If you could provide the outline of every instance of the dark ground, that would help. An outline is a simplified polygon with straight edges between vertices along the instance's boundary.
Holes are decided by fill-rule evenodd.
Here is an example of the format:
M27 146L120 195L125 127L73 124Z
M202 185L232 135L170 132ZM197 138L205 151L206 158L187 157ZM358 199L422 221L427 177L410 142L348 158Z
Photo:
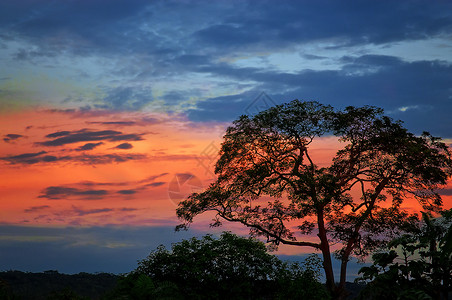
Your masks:
M44 299L64 299L66 295L78 295L82 300L84 296L89 299L98 299L108 291L114 288L118 279L118 275L103 273L94 274L86 273L82 273L71 275L58 273L57 271L46 271L42 273L32 273L15 271L0 272L0 299L10 299L7 297L13 295L17 298L9 298L12 299L33 299L37 300Z

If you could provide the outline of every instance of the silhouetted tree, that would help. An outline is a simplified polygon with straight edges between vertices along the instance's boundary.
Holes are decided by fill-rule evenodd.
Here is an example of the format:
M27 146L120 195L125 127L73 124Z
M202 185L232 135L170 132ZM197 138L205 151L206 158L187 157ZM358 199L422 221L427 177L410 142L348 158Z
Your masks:
M310 299L328 299L328 293L318 279L319 266L316 260L317 256L308 258L303 265L283 262L275 256L268 253L264 243L254 239L240 237L225 231L218 239L208 234L201 239L194 238L173 244L170 251L162 246L151 252L147 258L140 261L137 269L128 274L121 280L115 292L110 295L110 299L164 299L293 299L296 295ZM294 288L297 284L302 284L304 289Z
M263 236L276 246L280 243L297 246L306 246L322 252L327 288L336 299L345 298L346 267L351 255L364 256L403 228L404 224L415 219L400 207L406 197L415 197L426 210L436 210L443 204L437 190L446 183L452 169L451 156L446 145L436 138L427 133L417 136L407 131L399 121L394 121L383 115L383 110L373 107L348 107L342 111L336 111L331 107L315 102L294 101L273 107L252 117L242 116L227 129L215 170L218 177L204 192L195 193L179 204L177 215L184 222L176 229L186 229L196 215L209 211L217 212L212 225L219 226L222 220L241 223L249 227L251 234ZM345 145L336 154L329 166L317 163L310 148L320 136L335 136ZM339 242L343 247L335 253L341 261L340 281L336 286L332 267L331 244ZM296 237L295 232L307 235L315 232L319 241L305 240Z
M393 240L383 249L372 256L374 262L372 266L362 268L359 272L363 276L356 280L367 283L366 287L361 293L361 299L368 299L448 299L448 294L452 292L452 209L441 212L440 217L434 218L424 212L423 220L419 223L419 227L415 228L412 233L406 234Z
M18 297L12 292L11 288L7 282L1 279L0 280L0 299L5 300L11 300L20 299L20 297Z

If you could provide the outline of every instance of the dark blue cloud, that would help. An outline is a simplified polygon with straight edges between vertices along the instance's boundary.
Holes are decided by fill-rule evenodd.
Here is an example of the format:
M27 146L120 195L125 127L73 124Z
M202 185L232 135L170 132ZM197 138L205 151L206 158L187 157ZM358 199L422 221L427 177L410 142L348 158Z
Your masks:
M62 200L60 199L66 200L70 199L83 200L97 200L102 199L108 194L108 190L104 190L82 189L77 188L62 186L51 186L44 189L38 197L39 198L45 198L51 200Z
M64 136L67 136L71 134L71 131L60 131L56 132L49 134L46 135L47 138L56 138Z
M219 45L218 50L244 49L253 45L263 49L271 49L297 43L335 38L340 40L338 46L348 46L360 44L380 44L394 41L423 39L427 37L445 32L450 32L452 20L452 4L447 2L436 3L432 5L427 1L412 1L408 3L396 1L330 1L281 1L276 5L271 1L248 1L248 11L220 19L218 23L197 31L196 36L202 44L215 46Z
M97 142L99 143L88 143L76 149L76 151L86 151L95 149L96 147L103 144L102 142Z
M8 37L25 38L41 46L31 54L37 56L52 56L62 51L68 50L76 54L85 55L101 49L105 50L126 47L124 42L121 46L119 42L125 30L128 30L127 21L141 15L148 16L145 9L147 2L138 0L126 1L116 0L109 2L107 6L104 1L96 0L92 1L67 1L58 3L46 1L24 1L20 3L2 2L0 6L0 23L4 29L3 34Z
M125 150L132 149L133 147L133 145L129 143L124 143L120 144L113 148L116 149L121 149Z
M132 195L138 192L136 191L138 190L129 189L127 190L120 190L116 192L123 195Z
M156 187L161 186L167 183L165 182L154 182L152 183L147 184L144 186L149 187L147 186L152 187Z
M314 100L340 108L350 105L358 106L367 105L375 105L383 108L393 117L405 121L408 128L418 133L425 130L444 137L452 137L452 122L449 113L452 109L450 86L452 79L452 64L439 61L422 61L406 62L394 57L371 55L356 57L343 57L342 60L345 64L342 69L333 71L329 70L321 71L305 70L295 74L270 71L260 71L248 68L241 71L240 68L221 66L211 66L210 70L237 80L243 80L245 76L249 79L257 82L262 90L266 91L276 104L290 101L294 99L307 100ZM256 89L254 92L247 92L221 97L214 97L199 103L197 108L189 111L189 118L196 121L210 121L215 120L230 121L245 113L245 108L253 102L258 94Z
M43 154L48 153L45 151L39 151L41 152L31 153L26 153L14 156L13 156L8 157L12 160L23 160L32 159Z
M132 53L149 54L149 58L158 55L152 62L162 66L178 53L193 61L206 55L211 56L233 50L247 50L251 47L270 50L316 40L341 39L340 45L371 44L380 44L394 41L423 39L446 32L450 32L452 4L448 2L412 1L408 2L390 1L281 1L276 4L272 1L244 1L227 4L222 2L201 2L186 3L174 1L109 1L107 6L103 0L54 2L42 1L24 1L19 4L5 3L0 4L0 23L3 37L27 39L39 46L34 50L21 49L16 55L23 58L35 56L51 56L58 52L67 51L80 55L104 52L109 55L124 55ZM154 30L145 30L148 25Z
M45 150L40 152L32 153L26 153L18 155L13 155L2 157L0 159L14 165L29 165L41 163L53 163L61 161L67 161L82 164L94 165L99 164L106 164L126 162L132 160L143 160L147 158L147 155L143 154L134 153L124 154L118 154L114 153L110 154L104 154L90 155L92 154L74 155L76 156L68 155L59 156L53 155L43 155L47 153Z
M9 143L21 138L25 137L24 136L19 134L5 134L3 140L8 143Z
M58 157L53 155L43 155L47 153L46 151L39 151L41 152L31 153L25 153L17 155L12 155L4 157L0 157L0 160L3 160L8 162L11 164L17 164L30 165L40 163L51 163L59 161L64 161L71 160L71 156L62 156Z
M61 146L74 143L90 141L98 141L102 140L113 141L138 141L143 140L142 134L124 134L119 131L109 130L95 131L87 129L84 129L76 131L61 131L46 135L47 138L54 138L53 140L41 142L37 143L37 145L48 146Z

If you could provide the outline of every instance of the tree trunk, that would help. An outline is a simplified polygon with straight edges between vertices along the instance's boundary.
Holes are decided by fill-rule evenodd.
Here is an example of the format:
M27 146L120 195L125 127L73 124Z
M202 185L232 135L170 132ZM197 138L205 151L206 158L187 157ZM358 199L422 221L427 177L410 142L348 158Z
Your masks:
M332 261L329 242L327 237L324 220L323 219L323 212L318 212L318 225L319 231L318 236L321 242L320 245L320 250L322 251L323 261L323 267L325 272L326 282L326 286L333 300L343 300L347 298L348 294L345 289L345 281L346 267L346 263L341 265L341 282L337 287L334 279L334 274L332 265Z
M323 261L323 268L325 272L326 281L326 285L327 289L334 299L339 299L334 296L336 293L336 287L335 283L331 257L330 248L327 237L324 220L323 219L323 212L319 210L317 214L318 220L318 225L319 231L318 236L320 240L320 250L322 251Z
M331 295L335 294L336 289L333 270L332 265L331 255L330 252L329 247L327 244L326 248L322 242L321 244L321 248L323 259L323 267L325 272L326 282L326 286Z
M332 297L333 300L342 300L346 299L349 293L345 290L345 275L342 280L342 277L343 272L346 272L346 263L344 269L342 264L341 267L341 280L339 284L340 285L336 285L334 279L334 274L333 272L331 255L329 247L321 248L323 257L323 265L325 273L326 279L326 285L327 289Z
M348 255L347 257L342 259L341 263L340 276L340 282L337 288L338 294L338 298L336 299L346 299L349 294L346 290L345 288L346 280L347 269L348 259Z

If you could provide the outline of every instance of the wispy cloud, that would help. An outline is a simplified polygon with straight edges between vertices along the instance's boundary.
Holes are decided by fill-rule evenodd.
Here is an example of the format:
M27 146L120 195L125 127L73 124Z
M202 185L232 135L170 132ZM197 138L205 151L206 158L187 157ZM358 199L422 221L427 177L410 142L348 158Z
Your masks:
M131 121L88 121L85 123L92 125L99 125L115 127L119 127L138 126L148 126L162 123L162 116L159 117L161 118L146 116L142 117L137 120Z
M167 175L170 173L165 172L157 175L153 175L146 178L138 182L140 183L144 183L156 180L156 179Z
M29 208L24 210L24 212L29 213L34 212L41 211L45 209L50 208L50 206L48 205L43 205L39 206L33 206Z
M129 153L131 154L112 154L90 155L86 155L88 154L78 156L74 156L71 160L79 163L92 165L99 164L121 163L124 162L136 160L143 160L147 158L147 155L141 154Z
M152 92L149 88L141 87L134 87L136 88L125 86L127 87L118 87L107 90L107 95L102 98L102 104L96 104L95 107L98 108L115 110L124 111L134 111L139 110L154 100L153 97Z
M93 214L106 213L114 211L115 210L111 208L107 208L89 209L84 209L73 206L73 212L78 216L82 216L89 215Z
M403 112L405 112L409 110L414 110L419 109L419 105L413 105L411 106L406 106L400 107L399 106L398 111Z
M153 182L155 183L150 183L145 185L145 186L156 187L166 184L166 182Z
M85 123L89 124L102 125L118 126L130 126L137 125L137 122L133 121L103 121L105 122L97 121L88 121Z

